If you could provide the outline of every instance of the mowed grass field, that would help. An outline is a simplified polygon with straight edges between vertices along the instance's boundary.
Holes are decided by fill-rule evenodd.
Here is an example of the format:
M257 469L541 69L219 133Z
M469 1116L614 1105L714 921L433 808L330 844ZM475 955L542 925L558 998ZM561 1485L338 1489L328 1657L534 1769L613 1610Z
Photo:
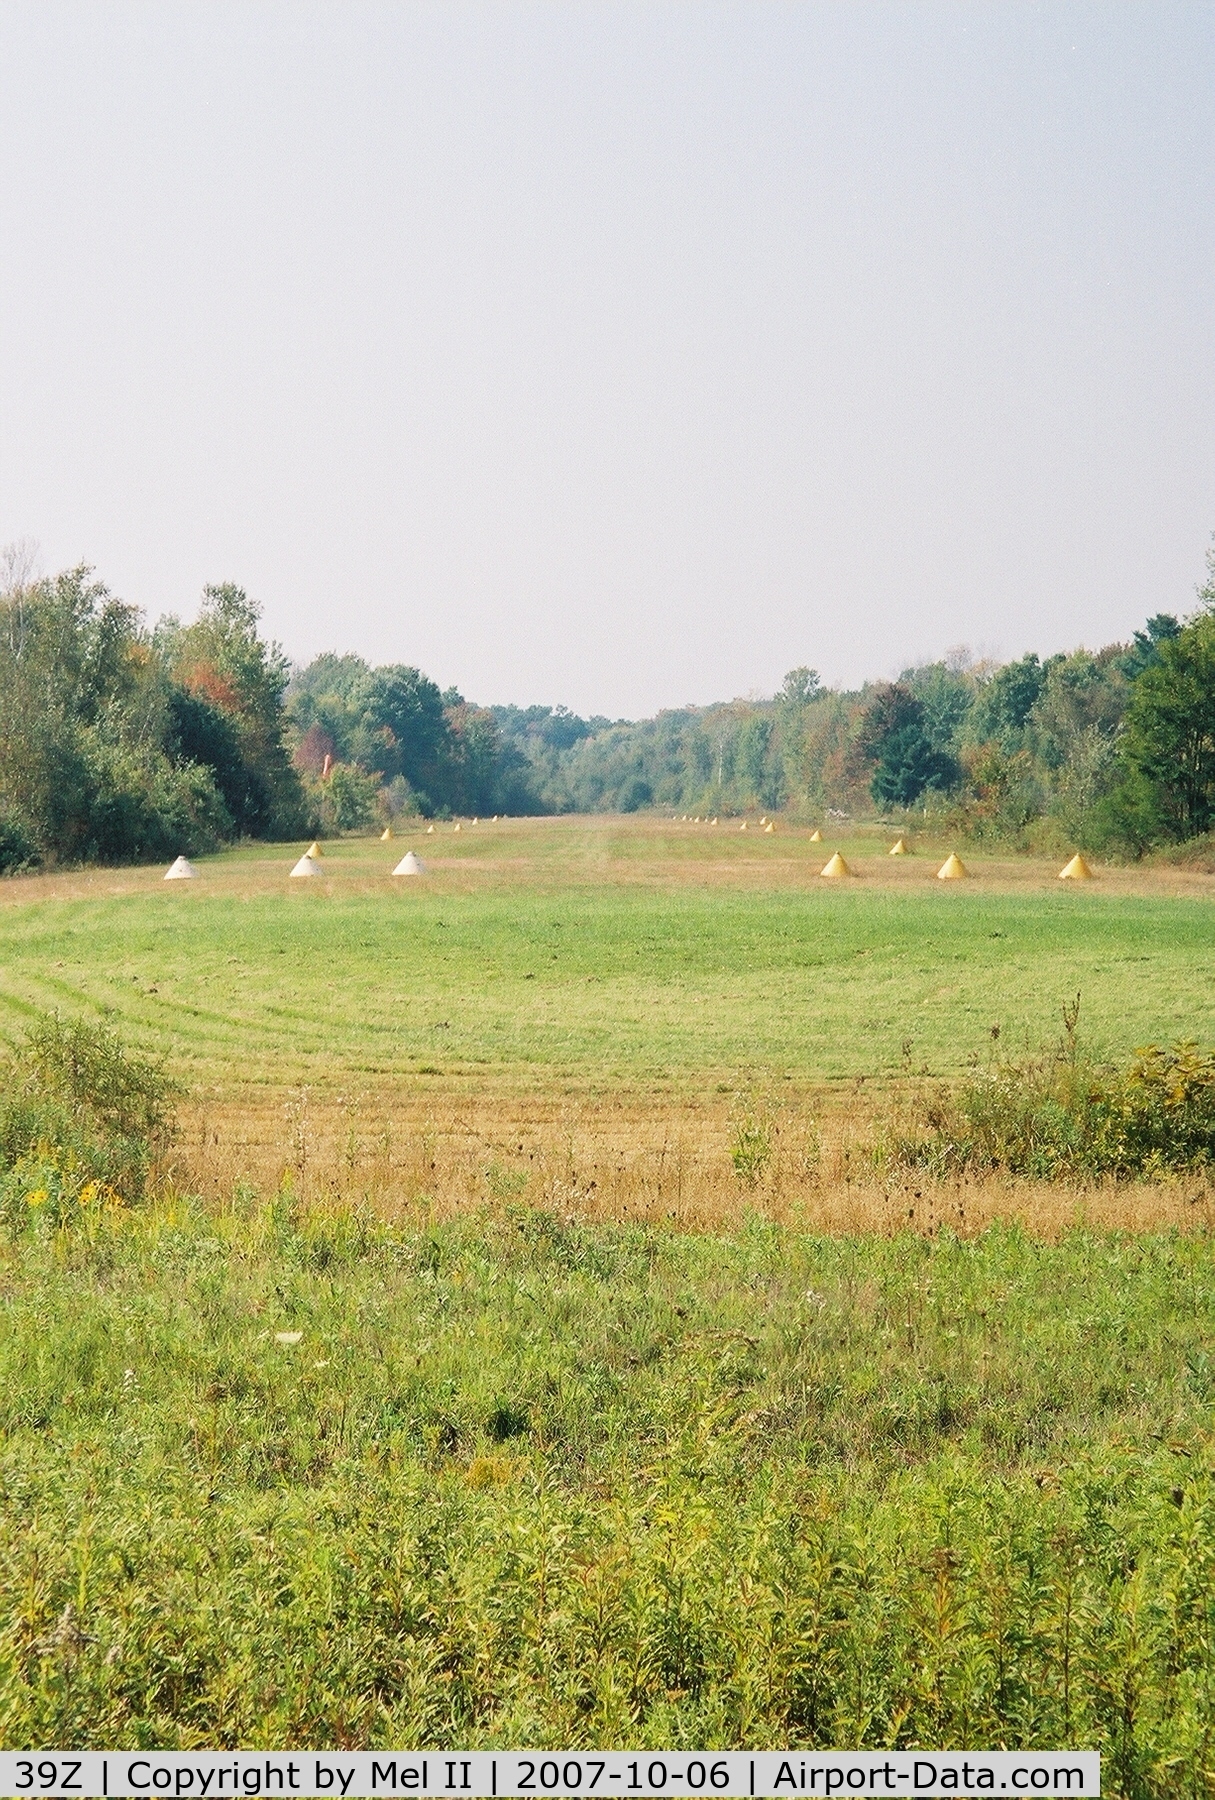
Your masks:
M882 1104L911 1105L927 1081L953 1078L978 1060L1035 1050L1059 1036L1061 1003L1082 995L1081 1028L1090 1048L1121 1057L1145 1042L1211 1038L1215 1021L1215 879L1200 874L1105 869L1089 884L1059 882L1056 862L968 857L968 881L934 879L948 845L918 843L913 857L889 859L886 835L857 832L814 845L807 829L763 833L636 818L485 822L326 845L323 880L287 879L301 846L251 848L200 861L197 882L165 884L160 869L81 872L14 881L0 886L0 1031L12 1039L38 1008L104 1016L134 1046L163 1056L187 1087L186 1178L214 1193L245 1177L265 1188L289 1168L301 1188L356 1189L385 1203L427 1198L448 1208L513 1193L610 1217L667 1214L689 1223L735 1213L742 1201L728 1160L732 1121L749 1105L778 1118L780 1150L761 1201L780 1211L805 1194L812 1163L819 1217L873 1224L850 1187L845 1215L825 1196L853 1182ZM392 879L390 868L410 844L429 864L424 879ZM831 883L817 873L838 846L856 875ZM1004 1209L991 1195L964 1215L976 1223Z
M839 840L858 877L834 883L817 877L828 849L791 830L777 836L632 820L486 823L393 842L347 841L325 846L325 880L288 881L299 847L245 850L200 861L198 882L165 884L158 870L99 872L13 881L0 888L0 1026L11 1036L32 1008L100 1011L142 1048L162 1052L185 1077L218 1084L340 1083L353 1075L411 1078L426 1064L448 1075L532 1083L698 1084L763 1072L815 1082L898 1075L910 1064L944 1076L964 1068L999 1024L1004 1045L1038 1047L1057 1030L1061 1003L1080 991L1088 1040L1119 1054L1143 1042L1209 1035L1215 1020L1215 878L1114 871L1089 884L1058 882L1055 866L968 857L970 881L936 882L939 846L891 863L877 838ZM426 879L393 881L387 872L409 842L429 861Z

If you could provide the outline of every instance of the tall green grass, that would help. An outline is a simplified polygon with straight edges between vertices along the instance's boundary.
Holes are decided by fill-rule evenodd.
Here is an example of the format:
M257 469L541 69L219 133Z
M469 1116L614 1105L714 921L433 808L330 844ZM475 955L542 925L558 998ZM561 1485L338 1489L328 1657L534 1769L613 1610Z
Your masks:
M1077 1233L1052 1246L1000 1229L972 1241L818 1239L754 1223L727 1240L586 1227L527 1210L405 1231L350 1212L303 1216L286 1189L267 1204L246 1193L217 1215L176 1200L28 1227L4 1248L0 1347L0 1738L10 1744L1096 1745L1114 1795L1190 1795L1211 1791L1215 1605L1215 1258L1206 1236L1135 1239Z

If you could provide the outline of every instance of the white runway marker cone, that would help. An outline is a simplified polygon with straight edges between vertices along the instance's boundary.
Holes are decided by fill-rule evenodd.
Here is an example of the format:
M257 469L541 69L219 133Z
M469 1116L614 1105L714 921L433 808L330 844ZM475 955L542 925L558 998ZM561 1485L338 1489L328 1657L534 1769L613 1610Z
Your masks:
M163 880L189 880L197 878L197 872L191 863L183 856L179 855L164 875Z
M418 876L426 873L426 866L412 850L407 852L395 867L392 872L394 876Z

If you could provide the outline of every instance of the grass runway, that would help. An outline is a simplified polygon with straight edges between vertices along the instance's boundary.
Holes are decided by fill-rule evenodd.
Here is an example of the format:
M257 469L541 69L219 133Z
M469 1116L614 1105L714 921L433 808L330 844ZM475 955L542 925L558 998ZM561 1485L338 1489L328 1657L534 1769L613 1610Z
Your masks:
M795 830L775 836L639 820L467 823L461 833L328 845L323 881L288 882L295 848L242 850L202 861L197 883L164 884L157 869L14 880L0 888L0 1030L12 1036L32 1007L101 1012L142 1047L163 1053L186 1078L222 1087L339 1084L357 1076L413 1082L427 1070L459 1082L701 1087L763 1075L816 1083L894 1077L908 1068L950 1076L987 1048L995 1024L1005 1046L1036 1048L1057 1032L1061 1003L1080 992L1088 1042L1119 1055L1144 1042L1209 1037L1215 1010L1215 884L1210 877L1111 871L1089 885L1059 883L1054 865L968 857L971 881L936 883L937 849L891 864L878 837L841 840L858 878L833 884L817 877L826 850ZM431 864L424 881L391 880L387 871L409 841Z

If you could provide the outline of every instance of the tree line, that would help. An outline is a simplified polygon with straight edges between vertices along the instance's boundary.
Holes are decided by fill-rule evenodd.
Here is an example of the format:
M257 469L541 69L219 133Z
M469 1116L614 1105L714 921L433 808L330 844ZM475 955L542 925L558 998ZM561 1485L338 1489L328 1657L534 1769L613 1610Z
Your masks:
M84 566L42 581L12 583L0 599L0 870L10 871L49 862L131 861L206 848L241 837L287 837L307 826L308 804L284 736L284 699L291 669L282 651L260 639L257 609L235 585L208 587L197 621L187 627L171 616L149 631L135 608L120 602Z
M652 807L702 817L777 810L805 820L880 815L899 821L931 819L970 840L1046 850L1068 844L1129 855L1203 836L1215 827L1215 550L1189 618L1159 612L1126 642L1042 658L1033 652L1000 666L962 654L905 669L896 681L870 682L855 691L826 690L812 668L793 669L774 699L670 710L642 722L583 721L550 709L493 709L505 734L528 755L535 793L546 811L628 811Z
M970 839L1045 849L1065 842L1133 854L1202 836L1215 827L1215 551L1195 610L1187 619L1157 613L1128 642L1042 658L1032 653L1000 666L958 654L848 692L824 688L813 669L793 669L776 697L665 711L643 722L580 717L562 707L477 706L409 665L372 666L355 655L322 654L301 670L261 635L259 609L235 584L208 586L193 624L167 617L152 627L82 567L41 581L11 580L0 597L0 873L57 862L141 860L203 850L242 838L290 839L306 832L356 830L411 816L650 810L720 816L762 810L808 819L872 815L936 820Z

